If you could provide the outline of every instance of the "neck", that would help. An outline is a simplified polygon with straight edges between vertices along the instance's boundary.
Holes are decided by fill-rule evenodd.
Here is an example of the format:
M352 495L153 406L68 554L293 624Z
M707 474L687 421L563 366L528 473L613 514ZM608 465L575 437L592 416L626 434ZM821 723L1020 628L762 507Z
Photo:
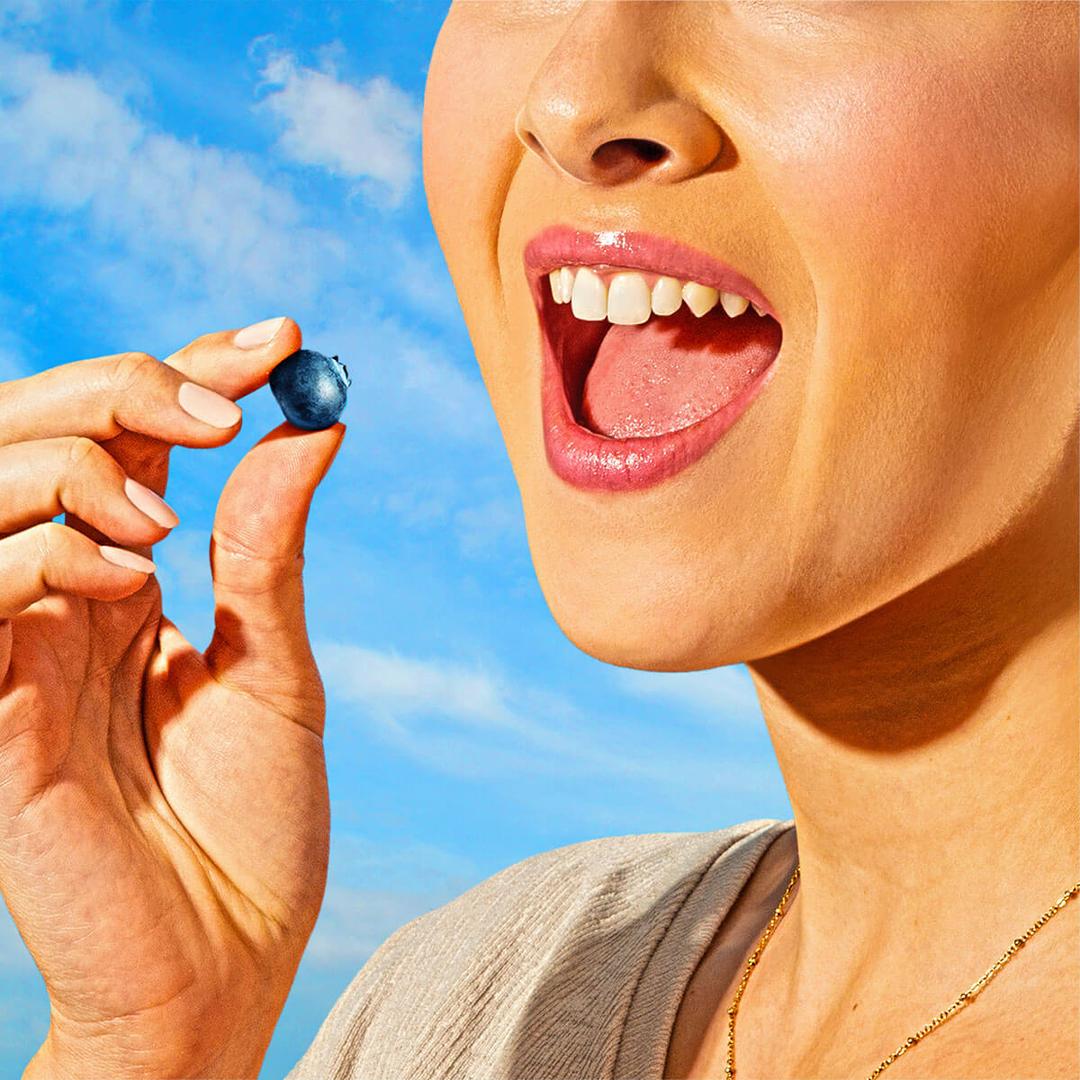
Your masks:
M987 965L1080 878L1080 774L1078 641L1077 478L1075 433L1061 472L1023 519L983 550L854 622L794 649L749 664L792 805L801 879L782 925L796 972L792 993L829 985L838 994L884 970L909 972L911 980L927 979L927 965L911 957L937 957L954 992L981 959Z

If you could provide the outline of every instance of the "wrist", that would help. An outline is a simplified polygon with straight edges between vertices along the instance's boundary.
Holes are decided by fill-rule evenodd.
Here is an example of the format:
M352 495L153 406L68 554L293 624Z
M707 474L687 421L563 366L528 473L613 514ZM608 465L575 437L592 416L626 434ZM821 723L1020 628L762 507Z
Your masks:
M114 1031L108 1035L65 1037L51 1027L42 1045L23 1071L22 1080L163 1080L167 1078L237 1080L256 1080L273 1033L272 1026L259 1037L252 1025L242 1040L216 1043L200 1032L187 1036L171 1033L152 1038L144 1033Z

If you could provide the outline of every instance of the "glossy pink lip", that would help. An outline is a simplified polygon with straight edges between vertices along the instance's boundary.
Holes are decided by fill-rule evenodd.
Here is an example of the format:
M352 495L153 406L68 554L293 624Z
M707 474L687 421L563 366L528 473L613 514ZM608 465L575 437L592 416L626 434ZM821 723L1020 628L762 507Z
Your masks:
M577 424L568 396L563 367L568 347L552 342L551 333L557 310L568 306L555 304L543 283L549 271L563 265L609 265L655 272L744 295L775 320L775 309L754 283L730 266L706 254L669 239L640 232L615 231L593 234L558 225L545 228L529 241L524 250L525 272L540 319L543 357L541 395L546 456L553 471L569 484L588 490L623 491L649 487L689 466L703 455L732 426L764 388L776 368L775 359L731 401L698 422L676 431L654 437L610 438ZM596 334L599 323L579 323L579 335Z

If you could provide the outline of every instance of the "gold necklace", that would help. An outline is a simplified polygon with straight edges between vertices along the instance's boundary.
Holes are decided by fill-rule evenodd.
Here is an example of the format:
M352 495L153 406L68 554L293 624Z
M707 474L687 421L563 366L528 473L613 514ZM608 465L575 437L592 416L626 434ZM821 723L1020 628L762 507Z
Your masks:
M1019 950L1033 934L1080 892L1080 881L1063 894L1055 904L1036 920L976 982L966 990L947 1008L902 1043L871 1072L866 1080L874 1080L893 1062L977 995L989 981ZM799 876L799 865L797 864L783 895L747 964L728 1011L728 1046L725 1073L726 1080L735 1080L735 1021L739 1004L750 975L772 933L782 917L790 894Z

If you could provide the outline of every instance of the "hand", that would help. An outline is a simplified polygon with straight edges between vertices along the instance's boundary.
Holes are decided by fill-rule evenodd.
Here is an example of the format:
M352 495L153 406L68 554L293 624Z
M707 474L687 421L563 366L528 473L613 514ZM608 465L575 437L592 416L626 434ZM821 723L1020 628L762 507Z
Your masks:
M0 889L46 984L51 1003L51 1030L26 1072L27 1077L256 1076L322 902L328 857L329 815L323 741L324 693L306 636L302 579L304 531L312 495L339 447L345 427L307 433L285 422L265 436L239 463L220 496L210 545L216 628L206 652L198 652L163 613L155 577L105 560L97 544L127 547L145 556L168 532L124 495L127 477L164 495L170 446L213 447L232 440L241 425L215 426L186 413L192 382L234 400L266 383L271 368L301 345L299 328L287 319L269 344L240 349L232 332L205 335L162 362L138 353L80 361L0 385ZM217 401L217 422L228 424L229 401Z

